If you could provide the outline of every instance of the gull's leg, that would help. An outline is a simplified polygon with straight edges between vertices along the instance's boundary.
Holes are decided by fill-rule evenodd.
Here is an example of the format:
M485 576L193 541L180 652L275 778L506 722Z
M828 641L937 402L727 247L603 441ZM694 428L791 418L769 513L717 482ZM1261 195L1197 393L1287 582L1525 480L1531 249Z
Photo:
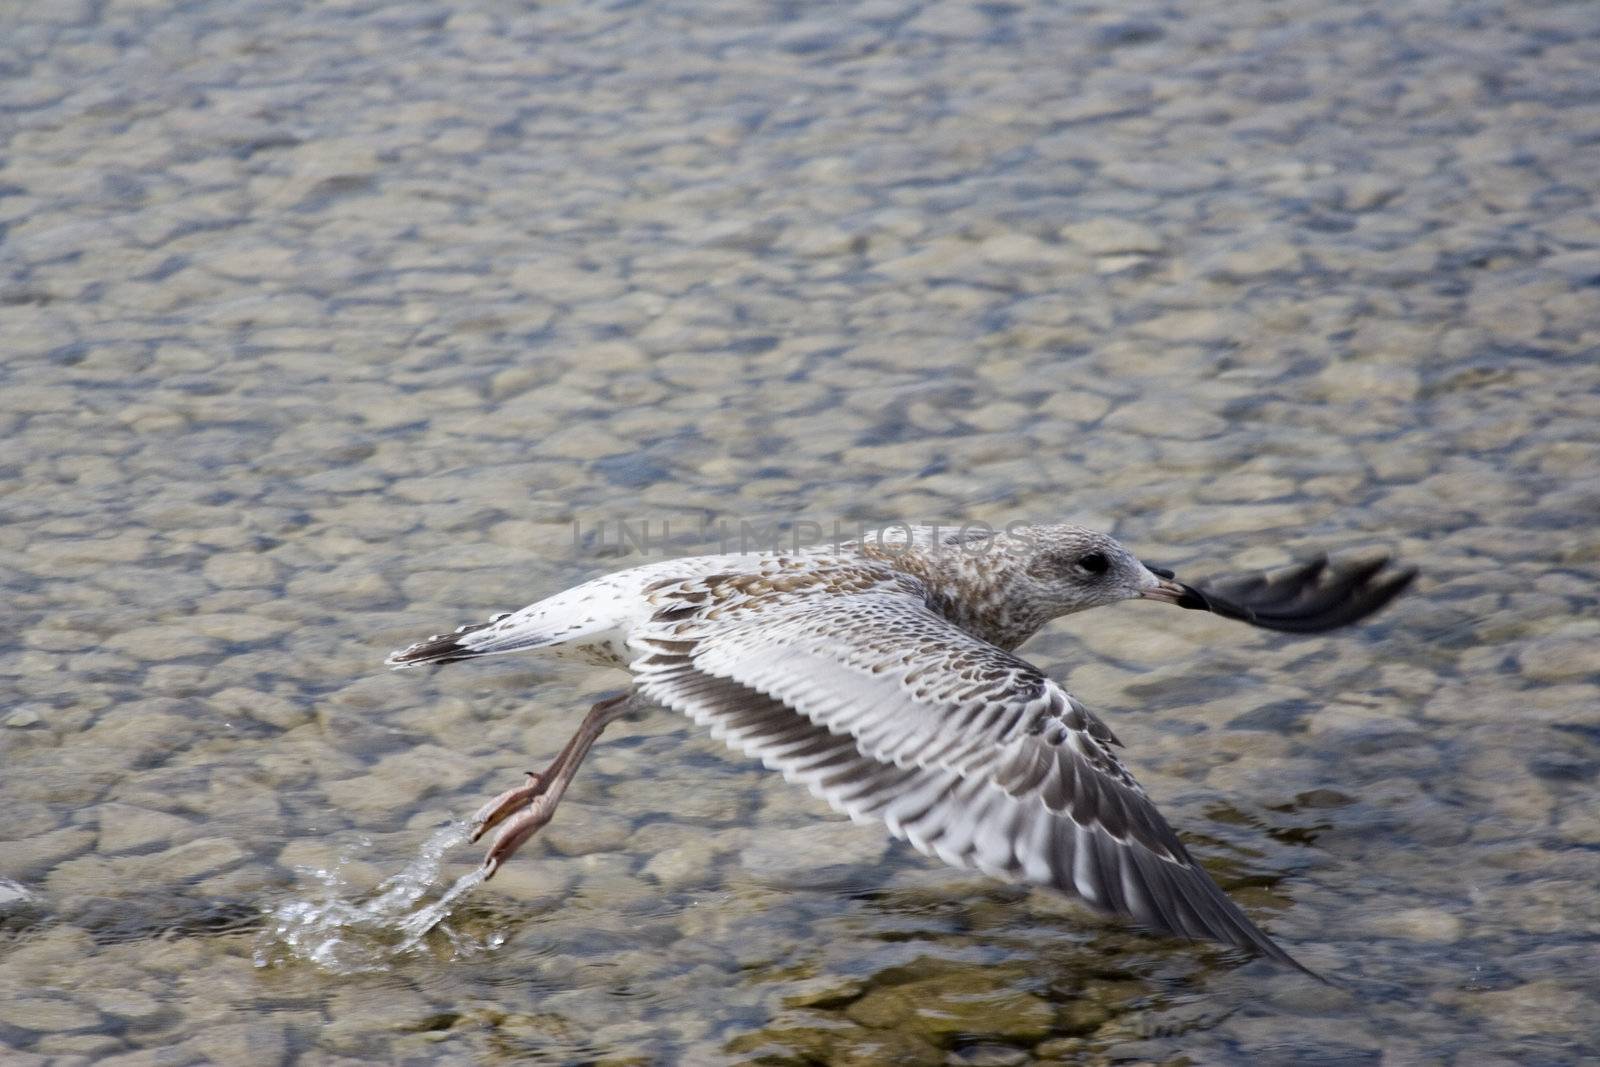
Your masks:
M630 703L631 692L594 703L575 732L548 767L541 772L528 772L528 782L501 794L484 806L475 816L474 842L491 828L504 821L484 860L485 881L529 838L549 822L566 789L591 747L608 725L634 710Z
M564 767L576 756L579 762L604 727L621 715L618 705L625 702L629 694L624 694L595 703L579 727L548 767L541 772L525 771L528 781L497 796L480 808L473 818L474 829L470 840L475 842L490 829L543 794Z

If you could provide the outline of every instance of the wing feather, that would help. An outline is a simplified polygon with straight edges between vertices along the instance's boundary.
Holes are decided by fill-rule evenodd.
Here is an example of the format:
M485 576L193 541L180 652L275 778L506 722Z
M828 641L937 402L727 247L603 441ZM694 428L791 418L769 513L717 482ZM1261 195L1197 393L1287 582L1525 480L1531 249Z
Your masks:
M665 590L656 623L634 633L636 683L644 694L691 717L736 750L756 757L858 821L881 821L896 836L953 865L1058 888L1101 910L1121 914L1157 931L1233 944L1305 970L1247 918L1193 858L1111 749L1116 740L1101 722L1033 666L948 624L898 578L890 585L860 588L844 596L784 595L745 599L727 593L677 601Z

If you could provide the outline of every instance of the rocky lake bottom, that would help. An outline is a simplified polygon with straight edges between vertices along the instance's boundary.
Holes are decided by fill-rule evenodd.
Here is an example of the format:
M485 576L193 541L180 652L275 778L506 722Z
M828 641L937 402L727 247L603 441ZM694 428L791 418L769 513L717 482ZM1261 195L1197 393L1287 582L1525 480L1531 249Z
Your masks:
M0 761L0 1059L17 1064L462 1064L1583 1063L1600 1043L1600 532L1600 219L1592 168L1600 14L1587 3L1027 5L883 0L845 7L728 4L191 3L63 2L0 15ZM1223 949L1148 937L1054 896L943 867L826 808L665 712L607 732L549 827L490 883L439 901L481 858L462 828L479 803L545 762L617 676L511 658L394 676L381 668L389 650L641 559L617 523L671 525L670 551L712 551L706 530L729 526L1021 518L1094 524L1191 580L1331 551L1385 547L1422 570L1415 589L1370 624L1300 639L1137 603L1060 621L1022 651L1114 726L1130 768L1231 895L1330 988Z

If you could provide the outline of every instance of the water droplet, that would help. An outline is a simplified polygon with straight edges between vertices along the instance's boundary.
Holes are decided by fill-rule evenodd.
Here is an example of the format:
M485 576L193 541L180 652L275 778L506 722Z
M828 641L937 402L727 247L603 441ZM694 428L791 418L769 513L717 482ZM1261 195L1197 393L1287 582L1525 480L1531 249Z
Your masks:
M424 938L438 928L452 958L462 958L498 947L505 940L501 934L482 940L450 928L447 923L452 908L484 880L481 866L462 876L431 904L421 903L437 889L446 852L470 839L470 825L456 822L434 833L421 847L416 858L399 872L379 884L371 894L363 894L348 887L339 872L356 858L347 850L331 868L303 871L323 886L319 898L287 900L269 909L267 924L255 947L254 960L258 967L285 966L300 960L339 974L389 970L395 961L430 950ZM370 848L370 839L362 839L356 847Z

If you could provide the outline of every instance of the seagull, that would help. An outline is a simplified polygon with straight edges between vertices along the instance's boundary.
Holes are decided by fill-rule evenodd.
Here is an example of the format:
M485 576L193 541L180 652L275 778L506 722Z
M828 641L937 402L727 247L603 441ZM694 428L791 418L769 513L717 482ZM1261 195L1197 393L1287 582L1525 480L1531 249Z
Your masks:
M1245 915L1198 863L1118 757L1119 739L1102 719L1015 650L1053 618L1136 598L1209 612L1270 630L1312 634L1353 623L1383 608L1409 585L1417 571L1393 566L1387 554L1336 564L1323 555L1279 571L1231 577L1203 587L1179 582L1172 571L1146 564L1110 536L1072 524L1013 526L1001 531L898 524L858 541L797 551L710 555L659 561L604 575L524 607L397 650L385 662L398 670L528 650L631 672L631 688L594 705L549 766L490 801L475 815L472 841L499 826L483 864L486 879L548 822L587 753L609 724L661 706L684 715L738 752L756 758L857 821L879 823L926 855L1010 881L1046 886L1157 933L1236 946L1312 975Z

